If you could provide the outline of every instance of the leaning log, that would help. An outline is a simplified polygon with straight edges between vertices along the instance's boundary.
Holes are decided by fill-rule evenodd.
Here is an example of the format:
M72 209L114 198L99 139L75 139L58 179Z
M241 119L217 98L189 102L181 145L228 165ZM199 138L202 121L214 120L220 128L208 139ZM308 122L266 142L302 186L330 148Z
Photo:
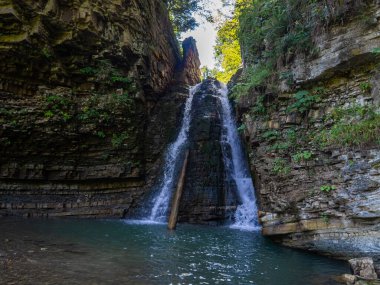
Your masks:
M175 194L172 203L172 207L171 212L169 217L168 228L170 230L174 230L176 227L178 218L179 206L183 191L185 182L186 172L188 161L189 151L187 151L185 157L180 177L179 178Z

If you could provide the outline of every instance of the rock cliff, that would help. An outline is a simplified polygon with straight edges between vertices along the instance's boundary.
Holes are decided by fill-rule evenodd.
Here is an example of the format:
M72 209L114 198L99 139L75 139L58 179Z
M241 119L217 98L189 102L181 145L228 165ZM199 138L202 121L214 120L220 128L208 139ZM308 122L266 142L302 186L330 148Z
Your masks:
M222 141L223 123L221 104L218 91L220 87L218 80L208 79L203 82L199 89L194 95L189 136L189 144L188 148L190 152L189 157L183 194L180 205L179 221L198 224L221 224L229 218L236 208L238 201L235 184L232 182L228 182L225 163L223 157L223 145Z
M5 1L0 1L0 123L0 215L17 214L28 216L122 216L147 190L154 180L163 150L176 131L184 101L187 95L186 85L199 81L197 50L193 41L182 57L163 1L156 0L58 1ZM173 78L183 78L173 86Z
M369 6L364 15L352 17L343 24L336 24L315 36L314 41L318 53L311 58L297 53L278 73L283 75L276 86L259 86L248 95L237 100L237 106L248 151L259 203L263 234L288 246L321 252L337 257L372 256L379 262L380 250L380 158L379 83L380 75L378 49L380 45L380 10L378 4Z

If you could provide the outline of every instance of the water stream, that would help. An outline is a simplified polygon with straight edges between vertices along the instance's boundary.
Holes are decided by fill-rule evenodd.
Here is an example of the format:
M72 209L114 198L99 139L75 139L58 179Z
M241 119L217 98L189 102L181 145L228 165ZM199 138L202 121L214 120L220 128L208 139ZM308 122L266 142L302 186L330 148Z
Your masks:
M191 117L191 109L194 95L200 85L200 84L189 89L189 96L186 101L183 119L181 126L181 128L176 140L169 146L166 153L163 173L159 187L158 186L159 191L157 195L154 199L154 204L149 216L146 220L156 222L165 222L167 218L167 215L173 188L177 175L176 168L184 150L188 139Z
M250 229L254 230L259 228L257 213L257 209L254 188L247 161L244 154L235 120L233 116L231 105L228 98L228 90L226 86L222 85L219 90L221 105L222 105L223 121L222 145L225 168L227 173L227 177L231 179L235 182L237 191L238 192L241 204L237 208L235 214L233 227L237 228ZM226 150L230 148L230 152Z

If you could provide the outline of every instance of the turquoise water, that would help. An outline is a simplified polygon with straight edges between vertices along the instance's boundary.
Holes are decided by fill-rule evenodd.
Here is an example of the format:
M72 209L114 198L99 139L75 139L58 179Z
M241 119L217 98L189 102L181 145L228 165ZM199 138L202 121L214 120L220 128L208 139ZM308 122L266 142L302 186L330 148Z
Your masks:
M164 225L138 225L128 224L122 221L60 220L0 220L0 255L3 259L3 264L0 268L0 280L5 284L18 280L15 284L166 284L237 284L277 285L337 284L332 277L348 272L346 263L279 246L262 237L259 233L247 232L220 227L211 227L179 225L177 232L169 232ZM5 262L6 258L11 259L11 267Z

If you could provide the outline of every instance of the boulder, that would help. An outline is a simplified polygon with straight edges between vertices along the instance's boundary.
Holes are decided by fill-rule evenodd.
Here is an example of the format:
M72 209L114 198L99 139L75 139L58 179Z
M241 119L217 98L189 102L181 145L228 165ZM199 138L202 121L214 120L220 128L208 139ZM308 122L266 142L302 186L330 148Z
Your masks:
M378 277L375 270L373 259L368 257L363 257L365 258L358 258L349 260L352 272L356 275L366 279L377 279Z

